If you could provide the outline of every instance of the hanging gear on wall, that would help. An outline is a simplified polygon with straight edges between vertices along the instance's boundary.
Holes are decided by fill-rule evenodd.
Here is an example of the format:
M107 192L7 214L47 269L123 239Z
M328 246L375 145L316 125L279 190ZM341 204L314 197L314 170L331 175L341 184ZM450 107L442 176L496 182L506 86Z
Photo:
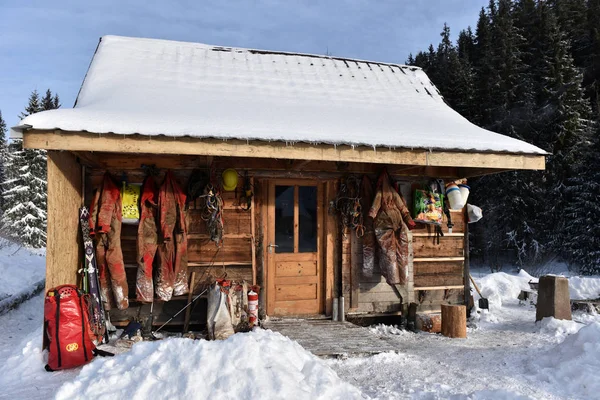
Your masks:
M206 222L211 241L215 242L217 247L222 247L223 227L223 201L218 190L211 184L208 184L204 189L204 193L201 197L203 201L200 208L202 212L201 217Z
M364 277L371 277L378 262L377 251L377 240L375 234L373 223L373 219L368 217L369 210L373 202L374 193L373 189L373 185L369 177L365 175L362 180L361 191L361 204L363 213L364 229L364 234L362 242L363 260L362 272Z
M244 177L243 187L243 191L242 195L239 200L240 208L244 211L249 211L252 206L252 200L253 196L252 185L250 179L248 175L248 171L246 171Z
M167 171L164 181L159 190L158 199L159 241L157 251L158 259L158 266L155 276L155 291L156 297L164 301L169 301L173 295L178 296L188 293L187 262L187 242L188 238L185 207L186 197L171 171Z
M90 209L90 235L94 236L96 248L96 256L98 265L101 296L105 309L110 310L115 303L118 309L125 309L129 307L128 292L128 286L126 276L121 244L122 214L122 205L120 191L111 178L110 174L106 172L103 179L102 187L95 192Z
M364 233L363 215L361 201L361 182L357 176L350 175L342 179L339 191L335 200L335 205L336 211L342 216L342 224L349 229L355 231L358 237L362 237Z
M188 209L190 203L192 203L203 195L204 189L209 182L209 177L206 171L198 169L194 169L192 172L188 181L187 194L186 205L186 209Z
M222 174L222 187L224 191L233 191L237 188L238 182L238 175L236 170L231 168L227 168L229 169L224 170Z
M374 219L374 230L380 248L379 257L379 266L384 277L389 285L404 285L408 284L409 248L408 230L415 226L402 196L392 187L388 173L384 170L378 180L376 193L368 216Z

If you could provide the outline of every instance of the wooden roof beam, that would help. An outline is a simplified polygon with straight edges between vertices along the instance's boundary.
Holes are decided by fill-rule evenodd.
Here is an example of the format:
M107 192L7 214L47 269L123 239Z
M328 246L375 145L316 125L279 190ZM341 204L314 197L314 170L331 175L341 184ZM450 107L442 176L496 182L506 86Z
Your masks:
M73 132L30 130L23 133L24 147L50 150L85 151L95 151L119 153L137 153L195 155L307 160L322 161L335 161L355 163L368 163L411 166L449 167L507 169L545 169L545 157L541 155L486 153L415 150L403 149L375 149L364 146L357 146L297 143L291 147L279 142L206 139L187 137L99 134L84 132Z

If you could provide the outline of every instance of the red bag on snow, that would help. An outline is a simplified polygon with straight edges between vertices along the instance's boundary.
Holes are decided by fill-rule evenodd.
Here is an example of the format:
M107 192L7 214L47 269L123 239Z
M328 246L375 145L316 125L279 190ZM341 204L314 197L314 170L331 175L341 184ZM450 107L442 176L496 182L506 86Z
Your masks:
M48 291L45 299L44 312L44 343L48 344L49 351L48 362L45 370L52 371L80 366L92 360L96 348L90 336L87 301L82 292L75 285L62 285Z

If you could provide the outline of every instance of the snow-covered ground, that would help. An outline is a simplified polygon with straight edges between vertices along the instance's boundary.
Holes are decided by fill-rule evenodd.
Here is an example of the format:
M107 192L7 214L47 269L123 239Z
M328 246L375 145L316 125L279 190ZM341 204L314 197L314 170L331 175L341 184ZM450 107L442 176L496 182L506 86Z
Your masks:
M0 238L0 314L4 313L8 310L21 302L26 300L43 288L45 276L45 251L41 250L31 250L24 248L4 239Z
M158 342L143 342L112 358L98 358L83 368L51 373L44 371L44 355L41 351L42 295L38 295L0 317L0 398L52 398L65 399L124 398L138 399L153 398L194 399L249 398L340 399L367 398L390 399L528 399L583 399L598 398L600 382L596 375L600 369L600 315L575 313L571 322L548 319L535 324L535 308L529 304L520 304L516 297L521 289L528 288L528 282L535 279L524 272L510 274L479 274L477 280L490 303L490 312L475 312L469 324L467 339L450 339L434 334L405 332L389 326L380 325L370 328L371 334L381 336L394 345L397 351L373 356L340 360L321 360L311 355L296 343L276 333L260 330L245 334L238 334L223 342L194 341L187 339L169 339ZM600 278L571 278L571 294L585 296L595 293Z

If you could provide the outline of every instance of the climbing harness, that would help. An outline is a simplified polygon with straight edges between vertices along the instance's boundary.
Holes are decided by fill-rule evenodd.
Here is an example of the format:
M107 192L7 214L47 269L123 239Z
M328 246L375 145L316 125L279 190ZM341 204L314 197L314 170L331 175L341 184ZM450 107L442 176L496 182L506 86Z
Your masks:
M346 227L352 230L355 230L357 237L362 237L364 233L363 214L362 210L360 192L361 194L361 180L355 176L350 175L342 180L338 194L335 200L335 205L336 211L342 216L342 224Z

